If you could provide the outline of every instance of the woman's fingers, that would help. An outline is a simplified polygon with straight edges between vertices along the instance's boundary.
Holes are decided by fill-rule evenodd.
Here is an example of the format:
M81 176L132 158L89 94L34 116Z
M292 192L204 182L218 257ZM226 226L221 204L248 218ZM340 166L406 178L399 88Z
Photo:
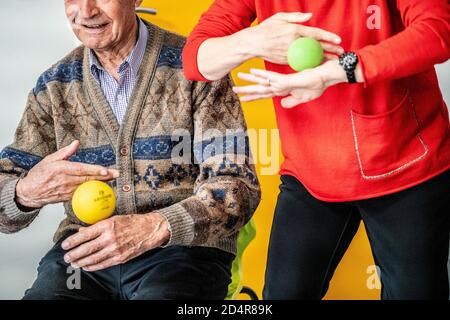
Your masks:
M341 46L337 46L337 45L322 41L320 43L325 53L334 53L332 54L340 55L344 53L345 52L343 48Z
M250 82L257 83L257 85L253 85L238 87L234 87L233 91L238 94L245 94L239 99L243 102L247 102L263 99L270 98L274 96L274 92L270 87L271 84L268 72L264 70L255 69L251 69L251 74L245 73L238 73L238 77L242 80ZM256 70L263 71L260 73Z
M243 72L238 73L238 77L243 80L246 81L257 83L261 85L269 86L274 83L274 82L279 83L281 78L283 75L279 74L278 73L260 69L252 69L254 68L250 69L250 74L246 73L241 73Z
M270 82L265 78L251 74L239 72L238 74L238 78L245 81L252 82L262 85L270 85Z
M239 77L243 80L257 83L253 85L234 87L233 90L235 93L243 95L240 99L241 101L245 102L269 98L276 96L285 96L290 94L292 95L282 100L282 106L286 108L291 108L301 103L307 102L313 99L308 96L315 97L314 93L295 98L292 94L292 90L296 90L300 89L305 90L318 90L314 87L320 86L319 80L314 72L310 70L306 70L302 72L293 74L281 74L270 71L258 69L251 69L249 74L243 73L239 73ZM338 57L331 54L327 54L325 59L335 59Z
M278 19L283 20L289 23L296 23L296 24L300 23L304 23L311 19L312 15L312 13L292 12L281 12L283 13L278 13L271 17L273 19Z
M300 34L304 37L308 37L313 38L319 41L324 41L339 44L342 42L341 38L337 35L331 32L318 28L301 25L299 25L300 30Z
M282 75L278 73L261 69L259 69L251 68L250 71L251 74L262 78L269 79L272 81L278 80Z
M253 95L249 95L243 96L239 99L244 102L248 102L258 100L264 99L271 98L275 95L272 94L257 94Z
M324 55L325 61L336 60L340 59L339 58L337 55L331 54L327 54L325 53Z
M261 85L248 85L250 86L233 87L233 91L238 94L252 95L255 94L267 94L272 93L272 91L270 87Z
M292 96L287 96L289 97L284 98L281 100L281 104L283 108L292 108L304 102L303 101L302 99L296 98Z

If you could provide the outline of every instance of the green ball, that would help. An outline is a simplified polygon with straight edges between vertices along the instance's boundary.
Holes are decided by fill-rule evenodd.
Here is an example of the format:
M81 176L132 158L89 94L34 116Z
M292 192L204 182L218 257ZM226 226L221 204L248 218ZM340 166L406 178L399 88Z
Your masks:
M316 39L303 37L296 40L290 45L288 52L288 62L291 68L297 71L302 71L306 69L313 68L317 67L323 62L324 56L323 50L320 43Z

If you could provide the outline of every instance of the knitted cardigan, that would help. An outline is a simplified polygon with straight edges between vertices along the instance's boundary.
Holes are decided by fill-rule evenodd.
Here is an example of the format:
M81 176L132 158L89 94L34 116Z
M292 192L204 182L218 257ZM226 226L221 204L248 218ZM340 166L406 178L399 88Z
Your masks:
M40 211L23 212L15 203L15 188L19 178L45 157L77 139L82 144L70 161L101 165L120 170L120 177L109 183L113 188L117 196L116 215L138 214L159 212L168 220L171 237L167 245L214 247L235 254L237 234L240 228L250 220L260 200L260 189L250 155L245 120L237 97L232 91L232 83L230 77L211 83L199 83L186 80L183 74L181 56L185 38L147 23L149 38L133 92L122 125L119 124L101 89L89 71L88 49L83 46L77 48L40 76L34 89L29 94L25 111L17 129L13 143L0 153L0 231L6 233L16 232L28 226ZM54 241L84 225L74 214L69 201L64 204L66 216L54 235Z

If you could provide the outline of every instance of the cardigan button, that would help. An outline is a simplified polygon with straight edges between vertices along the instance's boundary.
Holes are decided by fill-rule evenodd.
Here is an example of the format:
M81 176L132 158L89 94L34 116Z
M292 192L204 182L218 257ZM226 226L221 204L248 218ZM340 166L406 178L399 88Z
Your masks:
M120 150L120 154L123 156L127 156L128 154L128 148L126 147L122 147Z
M126 193L131 191L131 186L127 184L123 186L122 189L123 192L127 192Z

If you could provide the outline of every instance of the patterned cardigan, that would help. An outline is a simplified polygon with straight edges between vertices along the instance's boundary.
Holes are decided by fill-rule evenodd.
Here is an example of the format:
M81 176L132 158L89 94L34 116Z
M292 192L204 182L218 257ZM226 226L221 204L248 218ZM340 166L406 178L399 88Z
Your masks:
M34 89L29 94L25 111L16 131L13 143L0 153L0 231L6 233L16 232L28 226L40 211L22 212L15 202L15 187L19 178L45 157L75 140L80 140L80 148L70 161L101 165L119 170L121 176L110 183L117 196L116 215L158 212L168 220L171 236L168 245L215 247L232 253L236 253L236 242L238 230L250 220L260 200L260 189L250 155L245 121L238 99L231 89L232 83L229 77L210 83L199 83L186 80L183 74L181 56L184 38L147 23L149 38L136 83L123 123L119 125L99 86L89 71L88 50L81 45L40 76ZM54 236L54 241L84 225L74 214L69 201L64 204L66 216Z

